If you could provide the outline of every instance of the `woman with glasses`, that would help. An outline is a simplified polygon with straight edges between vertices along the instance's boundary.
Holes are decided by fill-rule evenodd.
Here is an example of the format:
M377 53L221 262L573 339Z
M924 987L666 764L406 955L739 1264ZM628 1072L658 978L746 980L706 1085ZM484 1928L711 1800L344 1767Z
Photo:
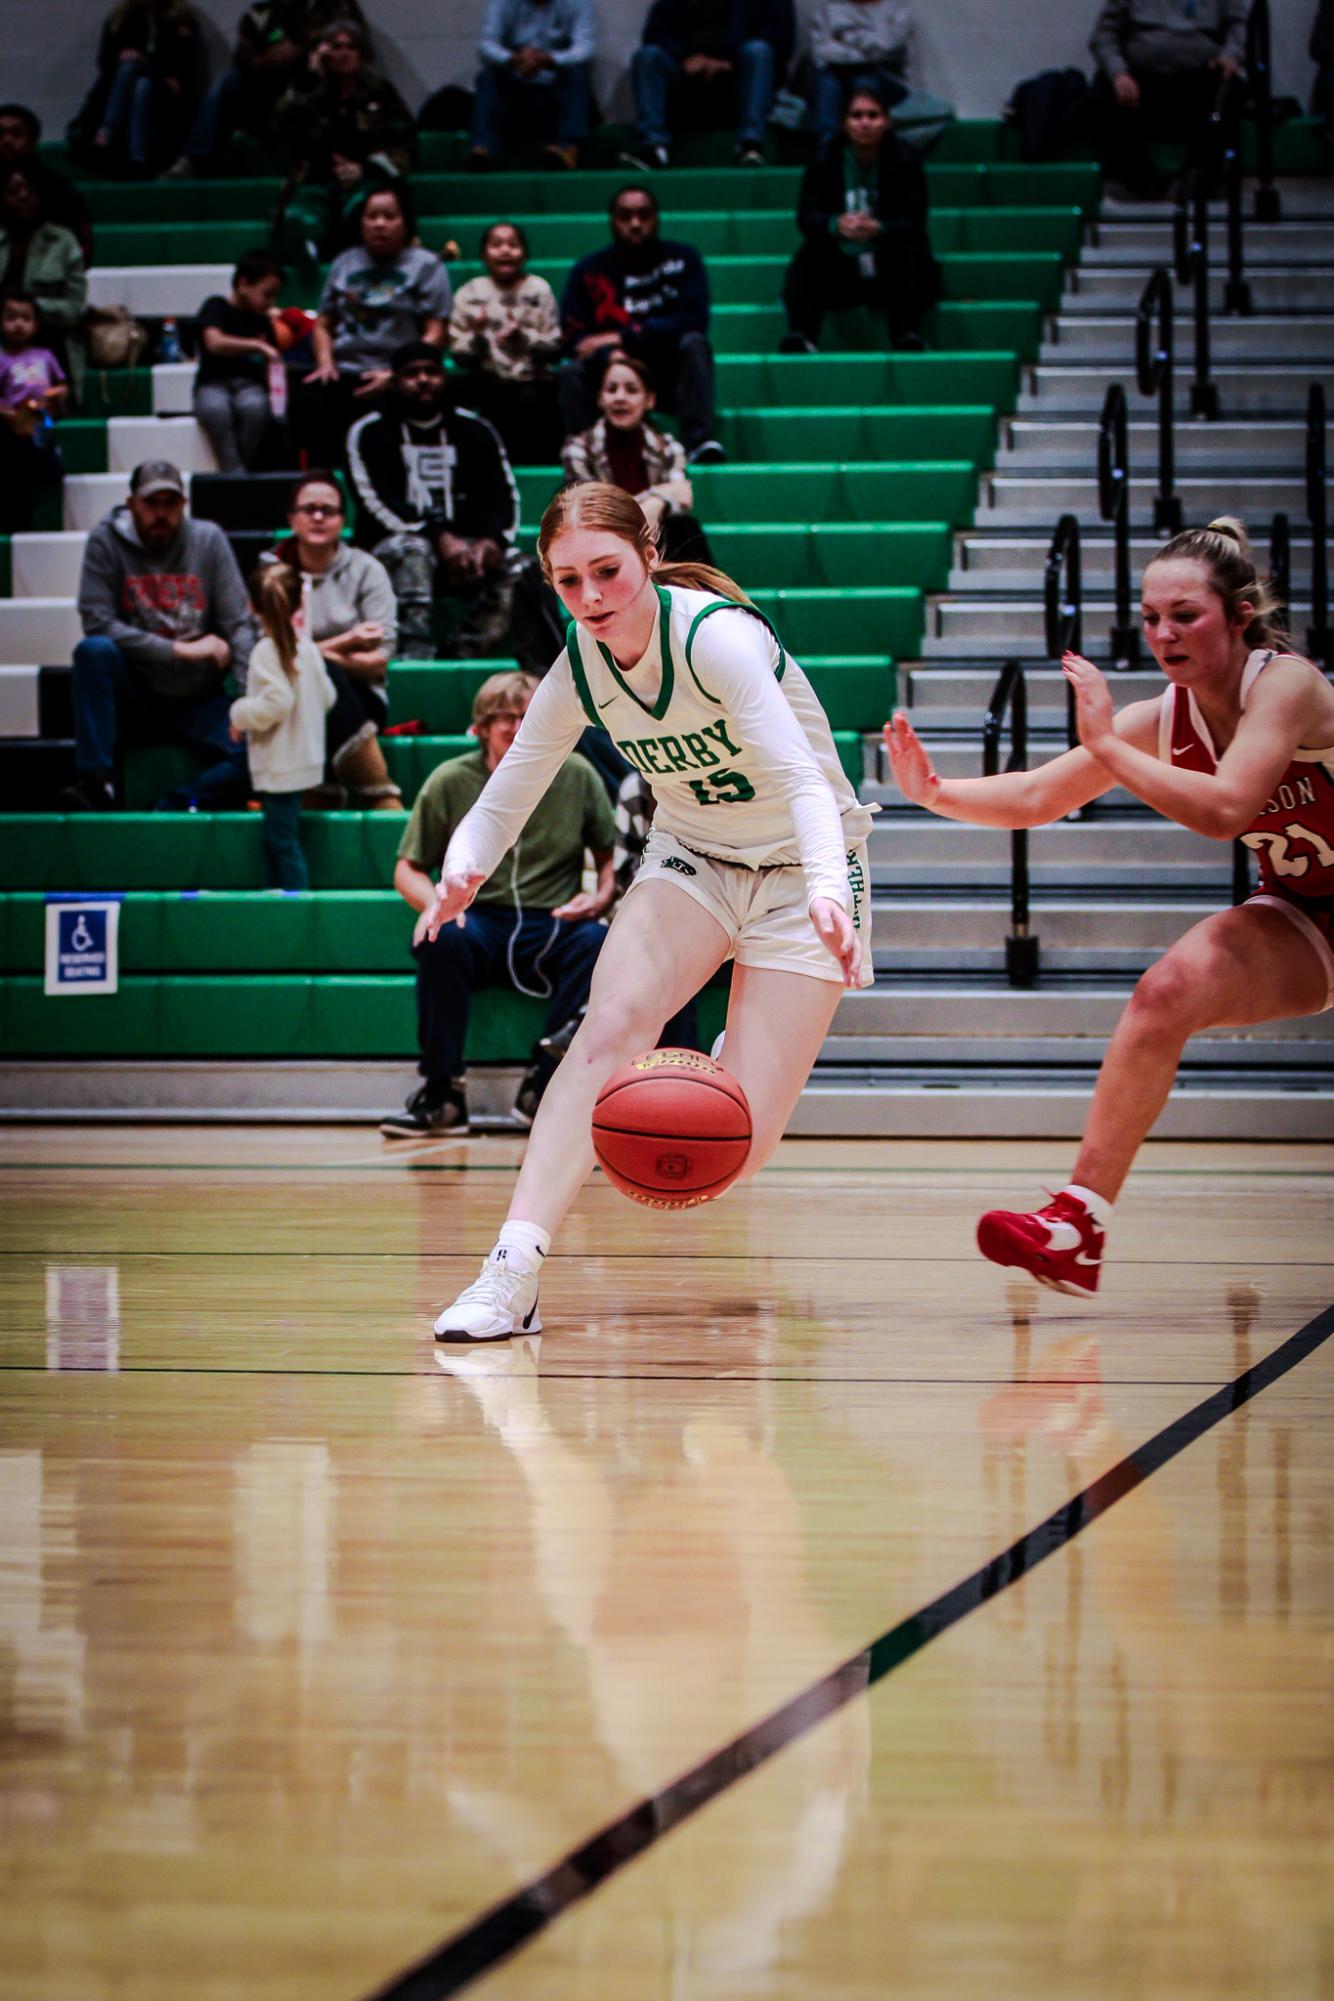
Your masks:
M292 491L288 514L289 535L272 554L297 570L303 580L302 609L305 630L320 650L334 687L335 701L326 720L326 747L334 779L372 809L403 810L400 789L391 779L377 738L388 719L387 673L397 639L397 608L389 576L375 557L344 542L345 502L332 474L313 472L304 475Z

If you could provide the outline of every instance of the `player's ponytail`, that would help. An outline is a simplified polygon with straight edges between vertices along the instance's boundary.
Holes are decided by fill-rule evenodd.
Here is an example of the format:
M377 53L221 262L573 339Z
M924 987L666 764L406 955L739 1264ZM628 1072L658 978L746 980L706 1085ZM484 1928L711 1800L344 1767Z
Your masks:
M1201 563L1208 573L1211 586L1231 614L1244 602L1254 608L1243 635L1248 646L1286 653L1297 650L1283 620L1283 606L1269 578L1261 574L1244 525L1237 517L1224 516L1213 519L1205 528L1187 530L1172 538L1151 561L1189 560Z
M715 567L693 561L656 565L657 544L655 534L636 498L617 486L601 482L590 481L570 484L558 491L546 508L540 525L537 546L543 576L551 584L550 547L558 535L568 529L581 528L606 532L632 544L644 565L662 585L712 592L748 607L752 602L736 582Z

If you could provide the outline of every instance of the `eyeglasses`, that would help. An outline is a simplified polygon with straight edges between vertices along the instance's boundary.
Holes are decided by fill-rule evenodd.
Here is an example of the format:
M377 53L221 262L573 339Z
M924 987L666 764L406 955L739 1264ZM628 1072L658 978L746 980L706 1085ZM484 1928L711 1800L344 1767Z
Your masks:
M302 502L292 510L296 514L320 518L339 517L344 511L341 506L321 503L308 503Z

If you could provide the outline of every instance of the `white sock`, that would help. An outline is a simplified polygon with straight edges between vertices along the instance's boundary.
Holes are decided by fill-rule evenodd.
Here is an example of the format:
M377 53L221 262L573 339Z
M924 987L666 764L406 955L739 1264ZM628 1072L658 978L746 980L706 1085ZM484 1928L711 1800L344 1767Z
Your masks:
M499 1233L495 1249L507 1251L507 1263L520 1261L529 1269L536 1269L548 1253L551 1240L550 1233L535 1225L521 1221L505 1222Z
M1071 1183L1065 1186L1061 1192L1077 1199L1082 1202L1097 1225L1104 1233L1109 1230L1114 1204L1086 1186Z

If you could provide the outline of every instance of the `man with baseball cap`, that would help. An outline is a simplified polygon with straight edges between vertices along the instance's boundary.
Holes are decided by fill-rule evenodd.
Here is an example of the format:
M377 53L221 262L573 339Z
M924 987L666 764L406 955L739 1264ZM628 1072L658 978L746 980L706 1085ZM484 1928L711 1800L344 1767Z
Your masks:
M187 516L185 483L178 468L164 459L140 464L131 475L129 495L88 535L77 602L84 634L72 657L77 776L60 801L65 810L113 810L117 803L116 771L120 746L125 739L188 745L207 762L196 778L158 802L163 809L221 809L243 803L249 790L244 747L231 739L224 678L230 668L242 688L256 635L237 561L221 528Z

